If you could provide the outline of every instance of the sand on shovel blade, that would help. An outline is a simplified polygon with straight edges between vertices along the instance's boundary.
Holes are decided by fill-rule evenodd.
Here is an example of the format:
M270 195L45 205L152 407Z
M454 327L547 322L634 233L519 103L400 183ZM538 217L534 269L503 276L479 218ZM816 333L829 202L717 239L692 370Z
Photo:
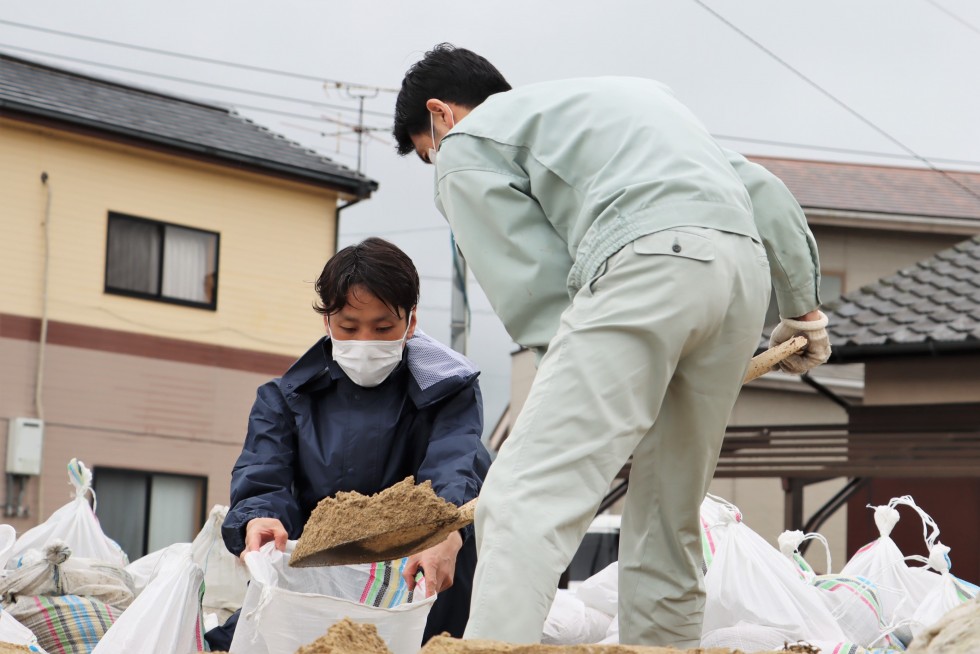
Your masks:
M313 511L290 559L290 566L301 566L306 561L321 559L324 552L333 551L343 552L345 548L357 554L348 563L368 563L386 559L385 553L394 546L422 542L438 528L456 521L458 517L458 507L436 495L429 480L417 485L411 476L376 494L368 496L355 492L342 492L333 497L322 499Z

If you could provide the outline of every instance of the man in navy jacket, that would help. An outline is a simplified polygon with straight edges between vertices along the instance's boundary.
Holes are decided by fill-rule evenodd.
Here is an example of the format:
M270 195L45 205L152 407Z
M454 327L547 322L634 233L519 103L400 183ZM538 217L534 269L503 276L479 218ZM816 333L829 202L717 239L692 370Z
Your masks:
M296 361L284 375L261 386L251 412L244 447L232 473L231 507L221 531L226 545L235 554L255 550L272 540L281 550L287 539L297 539L317 502L344 490L373 495L412 474L418 482L430 480L437 495L458 506L478 496L490 459L482 443L482 401L477 379L479 372L469 360L416 329L415 309L419 295L419 279L412 260L394 245L375 237L343 250L328 261L315 286L320 299L314 309L323 315L327 335ZM471 527L451 535L445 542L410 558L404 574L411 588L418 569L425 573L427 591L440 593L428 619L425 638L446 631L460 637L467 620L476 555ZM212 646L221 646L228 629L208 633Z

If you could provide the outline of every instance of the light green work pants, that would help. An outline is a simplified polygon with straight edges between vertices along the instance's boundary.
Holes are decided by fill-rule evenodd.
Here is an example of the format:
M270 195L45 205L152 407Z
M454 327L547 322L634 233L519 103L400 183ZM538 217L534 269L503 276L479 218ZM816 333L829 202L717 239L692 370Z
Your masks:
M540 365L525 406L487 476L476 514L478 561L466 638L538 643L561 574L568 565L612 480L632 454L633 460L621 531L619 597L620 638L623 644L698 646L705 600L700 565L699 507L715 469L726 425L750 358L759 342L770 291L768 265L763 247L748 237L703 228L687 227L654 233L636 240L609 258L599 276L575 295Z

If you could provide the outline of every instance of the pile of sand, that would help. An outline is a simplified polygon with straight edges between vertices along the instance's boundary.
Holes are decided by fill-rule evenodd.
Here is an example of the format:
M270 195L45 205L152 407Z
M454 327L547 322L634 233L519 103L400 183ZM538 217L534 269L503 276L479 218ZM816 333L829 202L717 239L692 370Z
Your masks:
M613 645L515 645L494 641L468 640L458 640L445 635L433 637L425 646L419 654L742 654L740 650L733 650L726 648L699 648L680 650L672 648ZM789 645L781 652L795 652L801 654L816 654L817 650L808 645ZM760 654L780 654L774 652Z
M980 651L980 596L960 605L949 612L938 622L921 632L915 637L907 650L909 654L975 654Z
M330 627L325 635L313 642L298 649L295 654L392 654L383 640L379 636L375 625L357 623L345 618Z
M416 527L423 516L427 523L450 523L457 519L458 513L457 507L437 496L433 490L430 481L415 485L413 476L408 478L372 496L366 496L356 492L341 492L334 497L322 499L311 514L291 558L291 565L315 554L338 546L391 532L406 531Z
M431 639L419 654L680 654L679 650L671 648L629 646L619 645L514 645L495 641L473 640L459 640L442 636L438 636ZM730 654L730 650L713 649L711 650L695 650L706 654Z

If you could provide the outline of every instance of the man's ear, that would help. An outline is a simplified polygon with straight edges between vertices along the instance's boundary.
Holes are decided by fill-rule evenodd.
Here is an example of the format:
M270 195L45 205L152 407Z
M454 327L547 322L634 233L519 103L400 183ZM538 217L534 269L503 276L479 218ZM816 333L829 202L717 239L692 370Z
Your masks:
M415 332L417 324L417 306L412 310L409 321L409 326L407 334L406 341L412 338Z
M433 114L435 119L441 119L446 127L450 127L450 120L451 110L448 104L435 98L430 98L426 103L426 107L429 112Z

